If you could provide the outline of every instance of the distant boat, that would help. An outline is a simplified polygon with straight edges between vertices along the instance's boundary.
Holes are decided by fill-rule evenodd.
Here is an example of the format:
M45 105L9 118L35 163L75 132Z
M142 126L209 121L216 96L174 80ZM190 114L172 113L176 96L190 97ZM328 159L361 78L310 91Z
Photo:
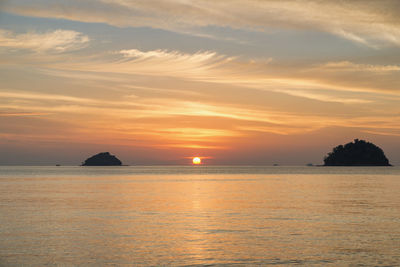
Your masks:
M60 164L56 164L57 167L62 166Z

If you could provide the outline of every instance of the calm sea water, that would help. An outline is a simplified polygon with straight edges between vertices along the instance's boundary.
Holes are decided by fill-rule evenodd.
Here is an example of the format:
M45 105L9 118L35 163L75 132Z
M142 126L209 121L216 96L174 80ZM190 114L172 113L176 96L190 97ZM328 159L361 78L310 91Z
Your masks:
M400 266L400 167L345 168L332 167L208 167L204 166L170 167L4 167L0 169L0 265L7 266L94 266L117 265L136 266L227 265L249 266L256 265L353 266L357 265L378 266Z

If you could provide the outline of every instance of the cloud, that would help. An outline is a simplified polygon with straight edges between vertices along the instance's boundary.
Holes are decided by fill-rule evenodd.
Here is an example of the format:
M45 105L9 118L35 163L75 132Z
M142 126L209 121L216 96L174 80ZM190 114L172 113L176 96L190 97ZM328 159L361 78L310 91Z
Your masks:
M352 62L346 61L341 61L337 62L330 62L317 66L326 69L324 70L341 71L349 71L353 72L360 71L364 72L381 73L393 72L400 71L400 66L398 65L383 65L361 64L357 64Z
M119 53L125 56L125 57L140 60L144 60L155 59L163 61L167 61L172 62L170 61L179 62L186 62L199 64L206 63L210 63L210 61L217 61L225 57L216 54L218 53L209 51L203 52L199 52L194 54L184 53L177 51L158 50L148 51L141 51L137 49L131 49L129 50L121 50Z
M294 64L278 62L269 58L247 59L239 57L230 57L211 51L202 51L191 54L177 51L157 50L143 51L136 49L125 49L113 53L114 58L103 59L99 57L95 60L91 57L87 59L81 57L77 60L71 60L54 64L54 69L68 71L75 73L80 72L85 73L83 77L93 76L97 72L100 80L105 78L104 73L114 74L113 76L107 75L108 79L113 79L118 75L119 79L123 80L122 75L169 77L189 81L227 85L250 89L275 92L325 102L334 102L346 104L369 103L375 101L369 94L375 94L399 95L400 80L398 78L400 67L396 65L361 64L348 61L343 61L312 64ZM361 96L360 92L369 93Z
M239 144L261 140L263 135L293 136L329 127L344 127L367 131L397 132L400 127L398 115L393 115L398 109L398 103L379 102L382 92L398 96L399 91L370 87L357 92L361 79L373 85L377 83L377 78L397 77L398 72L395 65L369 65L342 61L317 64L290 65L267 59L254 59L232 58L210 51L204 51L191 54L177 51L125 49L105 55L89 56L57 54L58 60L35 66L32 76L41 81L40 88L31 85L29 76L24 76L24 83L13 80L0 89L0 115L4 129L13 134L15 140L35 140L61 142L75 141L89 144L106 142L117 145L173 149L229 149ZM341 77L351 76L352 83L338 85L338 77L331 78L332 73ZM37 57L24 54L24 64L30 65ZM363 74L358 76L353 73Z
M125 65L129 70L129 66L133 67L136 65L140 65L143 72L154 73L155 69L165 74L167 72L172 74L175 73L199 73L215 67L220 66L234 59L233 57L229 57L215 53L217 52L207 51L199 52L192 54L179 52L179 51L156 50L150 51L142 51L135 49L131 49L125 50L118 51L129 61L123 61L127 64L121 63L121 65Z
M25 49L32 50L38 52L51 51L58 52L62 52L79 49L87 46L89 41L89 37L79 32L68 30L57 30L49 32L44 33L30 32L21 34L17 34L11 31L0 29L0 47L5 47L13 49Z
M48 115L51 113L46 113L28 112L1 112L0 110L0 117L18 117L35 116L41 116Z
M129 106L138 105L141 96L152 98L157 97L172 99L199 99L209 101L214 93L219 95L217 102L225 104L233 103L237 105L242 102L250 104L256 102L261 109L262 105L256 96L263 92L289 96L293 99L303 99L312 100L310 108L319 103L336 103L350 106L355 105L361 106L391 99L399 98L400 94L399 90L400 82L396 65L383 65L361 64L348 61L343 61L312 64L295 64L285 63L270 59L249 59L238 57L230 57L211 51L200 51L194 54L177 51L155 50L124 49L110 53L84 56L80 55L57 55L56 61L46 61L42 68L35 69L43 75L58 77L73 81L80 80L79 84L94 84L102 92L111 90L118 94L136 95L136 99L129 104L126 97L123 104ZM24 56L24 61L19 63L20 66L32 62L37 62L37 57ZM92 99L87 98L82 100L77 99L73 100L78 104L84 102L96 105ZM119 107L122 103L119 99L116 104L108 101L103 105ZM216 92L213 88L227 88L220 92ZM66 98L59 101L73 102L71 98ZM200 107L198 112L205 112ZM214 113L204 114L214 116ZM229 90L236 90L230 94ZM279 106L277 101L274 106ZM187 111L183 110L182 115Z
M0 117L25 116L34 116L47 115L46 124L50 120L54 120L58 123L69 122L72 115L74 124L79 125L78 132L86 131L103 135L118 136L127 140L145 139L149 140L154 139L160 141L156 144L162 143L175 144L182 142L187 145L207 141L206 143L225 143L231 138L242 137L244 132L255 131L283 134L302 132L306 129L314 129L322 126L321 119L313 115L298 115L286 112L281 112L253 107L207 102L202 103L188 100L153 98L137 98L135 102L120 100L89 99L63 95L21 91L17 92L1 92L0 110L7 110L0 113ZM308 117L307 123L303 122L305 117ZM103 114L100 118L99 113Z
M82 71L91 73L98 72L122 74L161 76L180 77L186 77L192 79L204 80L210 78L211 70L221 69L225 65L233 61L236 58L221 55L211 51L202 51L192 54L175 51L159 50L143 51L136 49L126 49L112 53L116 56L111 59L105 59L100 56L96 58L83 58L68 62L61 62L56 64L60 69Z
M144 26L182 32L194 32L193 29L211 25L260 31L268 31L268 29L286 29L315 30L332 34L362 44L377 48L383 45L400 45L400 19L398 15L400 11L400 3L396 0L373 1L375 0L352 1L309 0L301 1L284 0L280 1L268 0L238 0L224 1L202 0L185 1L175 0L148 0L144 1L108 0L96 1L92 0L70 1L36 1L32 3L28 1L16 0L3 7L6 11L24 15L67 19L88 22L104 22L112 25L124 27L128 26L137 27Z
M393 136L400 137L400 131L396 132L388 131L387 132L383 131L367 130L364 130L364 132L369 133L376 135Z
M202 93L205 87L220 85L231 86L237 88L274 92L321 102L349 104L367 104L378 100L383 97L398 97L400 94L399 65L364 64L347 61L331 61L324 63L287 63L267 58L250 59L241 57L231 57L211 51L199 51L195 53L189 53L173 50L141 50L135 48L85 56L68 55L68 59L62 54L55 57L41 57L40 60L45 62L42 68L36 69L43 74L93 82L103 80L98 86L111 86L112 90L127 91L137 90L168 93L173 97L179 95L194 96ZM180 86L172 86L167 83L155 85L132 83L134 79L142 79L147 76L154 77L150 79L174 79L173 85L178 80L194 83L204 83L198 86L199 91L185 89ZM9 59L10 63L18 61L20 66L32 62L38 63L39 58L32 56L24 56L22 61L15 56ZM107 81L114 84L106 85Z

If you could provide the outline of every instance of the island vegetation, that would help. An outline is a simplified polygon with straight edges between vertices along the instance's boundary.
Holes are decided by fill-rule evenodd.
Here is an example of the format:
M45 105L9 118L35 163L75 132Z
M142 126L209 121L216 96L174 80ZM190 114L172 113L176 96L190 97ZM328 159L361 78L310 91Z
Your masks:
M355 139L354 142L350 142L344 145L340 145L335 147L324 159L324 166L391 166L382 149L372 143L362 140Z
M98 154L97 154L85 160L82 164L82 166L120 166L123 164L122 163L116 156L112 155L108 152L103 152Z

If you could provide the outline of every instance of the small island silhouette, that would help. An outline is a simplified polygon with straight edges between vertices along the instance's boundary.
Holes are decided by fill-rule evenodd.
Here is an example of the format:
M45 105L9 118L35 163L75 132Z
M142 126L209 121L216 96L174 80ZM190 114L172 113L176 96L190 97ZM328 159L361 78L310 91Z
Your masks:
M122 164L122 162L116 157L108 152L104 152L97 154L87 159L83 162L81 166L121 166Z
M324 159L324 166L391 166L382 149L372 143L362 140L355 139L354 141L343 145L336 146Z

